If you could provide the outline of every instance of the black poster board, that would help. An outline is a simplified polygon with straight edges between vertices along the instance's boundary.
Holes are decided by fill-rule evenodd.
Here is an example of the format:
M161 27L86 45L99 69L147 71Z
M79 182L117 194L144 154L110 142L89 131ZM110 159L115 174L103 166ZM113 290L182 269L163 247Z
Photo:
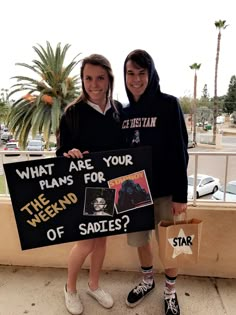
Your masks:
M152 229L154 228L153 202L149 186L151 182L151 147L141 147L130 149L92 153L87 155L82 159L70 159L63 157L51 158L4 164L4 168L11 198L22 250L92 238Z

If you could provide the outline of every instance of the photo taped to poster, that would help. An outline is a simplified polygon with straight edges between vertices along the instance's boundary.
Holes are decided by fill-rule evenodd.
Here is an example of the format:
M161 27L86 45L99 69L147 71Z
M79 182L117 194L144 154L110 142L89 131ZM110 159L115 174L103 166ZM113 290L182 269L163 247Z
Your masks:
M108 181L108 186L116 190L115 197L115 204L117 213L121 213L143 207L153 204L153 202L150 191L146 175L144 170L143 170L133 173L113 179Z
M113 216L114 212L115 189L106 188L98 187L86 187L85 192L85 196L84 209L83 213L84 215L93 216Z

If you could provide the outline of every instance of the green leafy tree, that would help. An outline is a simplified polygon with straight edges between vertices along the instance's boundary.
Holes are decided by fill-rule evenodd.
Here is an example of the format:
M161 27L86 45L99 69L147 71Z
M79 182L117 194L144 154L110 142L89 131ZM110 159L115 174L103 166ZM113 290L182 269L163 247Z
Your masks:
M184 96L179 98L180 105L185 116L185 120L187 129L191 128L191 133L192 131L192 120L191 122L192 116L192 98L190 96L186 96L186 95Z
M223 110L227 113L230 114L234 111L236 111L236 76L234 75L233 75L230 80L230 81L227 94L224 100Z
M203 91L202 89L202 94L200 100L201 100L206 103L206 107L208 102L209 102L210 98L208 91L208 87L207 84L204 84Z
M199 106L197 109L196 113L197 121L199 124L200 122L203 130L204 128L204 126L206 122L211 123L213 120L213 113L211 109L210 109L206 106Z
M192 108L191 109L192 105L192 98L191 98L188 96L182 96L184 97L180 97L179 100L182 110L184 114L191 114Z
M201 97L198 101L198 107L205 107L203 108L207 107L210 108L214 107L212 105L212 101L211 101L209 96L207 84L205 84L202 91L202 95Z
M1 88L0 99L0 122L5 124L7 120L8 115L10 110L10 103L8 97L8 91L9 90Z
M217 98L218 106L217 104L218 108L218 113L219 115L223 113L224 111L223 109L226 95L221 95L223 96L218 96Z
M209 96L207 84L205 84L202 91L202 98L207 99L209 99Z
M196 142L196 117L197 99L197 71L200 69L201 65L202 64L193 63L195 64L190 65L190 69L194 70L194 91L193 114L193 141Z
M221 34L221 31L225 29L228 25L226 25L226 20L218 20L220 21L215 21L215 25L218 31L217 44L216 56L215 69L214 89L214 100L213 119L214 117L213 124L213 144L217 143L216 142L216 138L217 126L216 121L218 114L218 107L217 92L218 74L219 55L220 53Z
M55 52L48 41L45 49L42 45L33 46L34 51L38 54L38 59L33 60L31 65L24 63L15 64L29 69L35 77L23 76L15 76L17 83L12 86L9 95L21 95L13 104L8 119L8 125L15 137L19 139L20 145L25 148L30 131L33 137L38 133L43 133L47 145L51 132L56 135L59 125L60 118L66 106L79 95L80 87L80 83L79 76L72 76L71 72L80 61L76 59L80 54L76 55L72 61L64 67L65 57L70 45L66 44L62 49L60 43L57 44Z

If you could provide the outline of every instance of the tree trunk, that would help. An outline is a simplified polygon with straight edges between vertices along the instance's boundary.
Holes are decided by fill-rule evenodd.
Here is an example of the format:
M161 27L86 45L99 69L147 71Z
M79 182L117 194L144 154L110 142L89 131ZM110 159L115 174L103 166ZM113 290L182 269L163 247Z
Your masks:
M197 82L197 78L196 71L195 69L194 82L194 102L193 107L194 105L193 112L193 140L195 144L196 142L196 102L197 102L196 98Z
M216 122L218 114L218 108L217 91L217 87L218 69L219 58L220 46L221 34L220 30L218 34L217 47L216 57L215 72L214 89L214 100L213 117L213 143L215 146L216 142L216 133L217 131Z

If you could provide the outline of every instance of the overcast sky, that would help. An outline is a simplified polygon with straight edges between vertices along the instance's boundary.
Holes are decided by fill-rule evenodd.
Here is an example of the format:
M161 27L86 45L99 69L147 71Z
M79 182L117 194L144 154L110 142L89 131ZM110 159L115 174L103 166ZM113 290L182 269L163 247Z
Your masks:
M226 95L231 76L236 74L236 33L235 0L214 1L206 0L193 1L189 0L124 0L77 0L57 1L43 0L39 1L29 0L2 0L0 5L1 11L0 28L1 32L0 65L0 88L8 88L14 83L10 78L15 75L24 75L24 68L14 64L18 62L24 62L30 65L37 56L32 47L38 43L44 46L48 40L54 48L59 41L63 47L67 43L71 45L67 57L69 63L76 54L81 53L81 58L93 53L101 53L110 60L115 76L115 97L124 102L126 101L123 79L123 63L126 56L131 50L138 48L147 50L153 57L159 76L162 91L180 97L185 95L192 96L194 71L188 67L194 63L201 63L201 67L198 73L198 97L202 96L203 84L207 84L210 96L214 95L214 75L217 39L218 33L213 22L224 19L229 25L222 33L218 80L218 95Z

